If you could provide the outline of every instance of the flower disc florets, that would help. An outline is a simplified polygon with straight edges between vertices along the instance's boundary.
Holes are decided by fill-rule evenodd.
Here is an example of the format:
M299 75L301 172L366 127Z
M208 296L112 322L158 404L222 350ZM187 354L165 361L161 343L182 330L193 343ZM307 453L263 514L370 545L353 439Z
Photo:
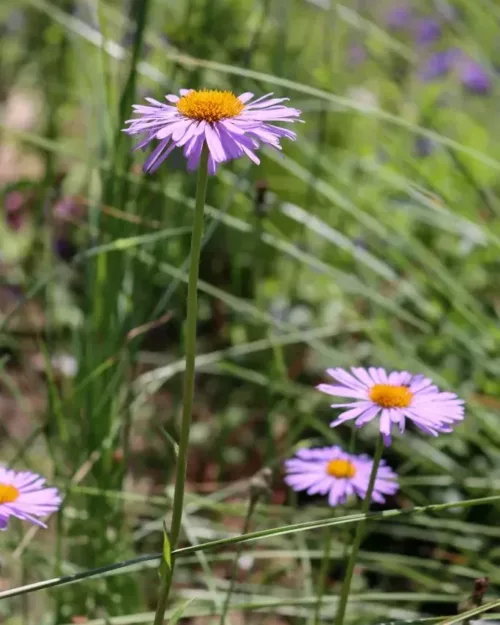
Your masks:
M225 119L234 117L241 113L244 108L244 104L230 91L205 90L197 91L193 90L186 95L180 98L176 104L178 111L186 117L200 121L204 121L212 123Z

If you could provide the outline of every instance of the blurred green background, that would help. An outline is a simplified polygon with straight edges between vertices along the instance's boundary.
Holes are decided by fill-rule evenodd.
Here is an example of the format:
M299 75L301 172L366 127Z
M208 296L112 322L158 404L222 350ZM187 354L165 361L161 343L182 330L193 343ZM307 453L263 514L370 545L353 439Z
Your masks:
M281 463L298 445L349 444L350 427L331 430L329 400L314 390L327 366L375 365L424 373L467 400L467 419L453 434L434 440L413 432L397 438L385 457L401 476L401 492L386 504L393 509L495 495L500 485L500 310L499 93L500 6L496 0L411 1L259 0L2 0L0 7L0 184L3 207L0 217L0 458L2 463L41 472L65 492L65 504L46 532L15 524L1 538L1 588L102 566L161 549L163 516L169 515L182 380L186 274L195 182L176 153L152 177L142 175L143 153L131 154L132 140L121 132L133 103L188 87L276 93L304 112L296 143L284 142L283 156L264 151L260 168L242 160L225 166L209 183L201 272L197 382L183 544L193 544L242 532L249 478L266 465L274 470L271 498L256 509L251 530L350 512L327 509L325 501L293 496L282 483ZM349 617L351 622L376 623L452 614L480 575L490 576L489 599L500 582L497 503L374 523L361 555ZM246 544L238 560L230 623L311 623L324 537L318 530ZM0 622L7 624L150 623L157 590L156 561L82 583L0 602ZM233 555L230 551L194 554L177 568L175 602L193 599L183 614L197 624L216 622L228 587ZM321 620L332 622L349 531L334 532ZM358 431L355 451L373 453L373 429Z

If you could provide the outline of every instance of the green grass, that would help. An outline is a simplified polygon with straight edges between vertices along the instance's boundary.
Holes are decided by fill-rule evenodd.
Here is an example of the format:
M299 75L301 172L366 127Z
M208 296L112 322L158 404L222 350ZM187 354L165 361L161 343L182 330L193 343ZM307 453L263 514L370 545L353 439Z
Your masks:
M407 35L387 30L383 17L391 3L332 2L328 12L308 0L145 0L141 1L3 0L0 21L8 24L0 48L1 143L18 154L15 167L0 172L4 187L30 193L25 226L15 233L0 219L3 283L20 286L25 297L2 309L0 336L5 356L1 361L0 456L2 463L41 472L65 492L64 507L45 532L14 523L0 538L7 595L0 591L0 621L68 625L78 615L94 625L152 623L158 587L157 554L161 551L164 517L170 518L184 366L184 318L190 235L196 183L175 155L151 178L139 173L144 154L130 154L131 140L120 131L133 103L190 85L285 95L304 113L297 142L284 144L283 156L264 151L259 169L242 161L227 165L209 183L200 275L197 375L185 511L168 623L195 615L215 624L224 605L236 544L251 568L239 567L226 623L235 623L244 612L249 623L271 616L293 623L313 624L325 532L319 528L333 525L331 559L319 617L325 623L334 618L345 556L359 507L337 511L286 492L279 467L299 445L349 444L350 428L329 429L332 414L325 397L313 390L327 366L378 365L424 373L467 400L467 420L451 435L432 440L412 431L396 439L386 458L401 476L401 493L370 521L348 607L348 623L451 623L458 602L470 595L475 577L490 576L486 607L497 610L500 434L498 264L500 229L497 76L494 72L498 7L493 0L454 2L464 18L446 27L440 47L460 45L490 68L493 90L485 97L464 93L455 74L425 85L417 79L422 53ZM250 477L263 466L274 468L273 498L256 506L247 537L242 535ZM6 114L4 104L18 93L35 108L34 121L26 125ZM78 195L80 210L69 225L49 216L59 198ZM75 377L62 376L52 357L61 352L72 354L79 366ZM62 232L78 249L70 263L62 262L52 251ZM358 67L348 65L350 44L364 43L370 57ZM374 453L374 430L358 431L355 451ZM434 152L423 159L414 152L417 137L434 141ZM256 184L267 182L264 210L256 210ZM76 575L78 583L43 582ZM418 3L421 12L434 10L431 1ZM39 584L23 594L15 588Z

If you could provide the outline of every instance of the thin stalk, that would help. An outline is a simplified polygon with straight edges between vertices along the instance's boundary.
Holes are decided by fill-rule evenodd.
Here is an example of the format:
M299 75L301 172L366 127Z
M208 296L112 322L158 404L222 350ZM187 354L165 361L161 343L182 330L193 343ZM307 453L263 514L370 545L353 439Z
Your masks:
M243 543L239 543L236 550L233 561L230 576L230 584L221 613L219 623L221 625L225 624L226 615L228 611L232 594L233 594L235 583L236 570L243 546ZM252 515L255 509L258 499L250 495L250 496L246 513L244 520L242 532L243 535L248 532Z
M173 551L177 544L181 526L187 465L187 458L194 392L198 305L197 298L199 267L204 221L204 212L208 175L208 147L204 145L199 165L193 226L191 241L190 264L188 283L185 349L186 359L185 369L183 405L176 473L176 477L170 533L170 544L167 551ZM171 585L174 563L174 558L170 563L164 563L159 597L153 625L161 625L164 621L166 606Z
M336 616L335 625L343 625L344 618L348 601L354 569L359 549L363 536L366 523L366 516L363 516L357 525L351 552L345 576L339 601L339 605ZM382 436L380 434L378 440L366 495L362 505L361 514L367 515L371 501L372 494L374 489L376 477L384 447Z
M333 535L333 527L330 526L325 529L325 537L323 545L323 555L319 575L317 593L317 599L315 607L314 621L314 625L319 625L321 618L321 611L322 603L327 581Z

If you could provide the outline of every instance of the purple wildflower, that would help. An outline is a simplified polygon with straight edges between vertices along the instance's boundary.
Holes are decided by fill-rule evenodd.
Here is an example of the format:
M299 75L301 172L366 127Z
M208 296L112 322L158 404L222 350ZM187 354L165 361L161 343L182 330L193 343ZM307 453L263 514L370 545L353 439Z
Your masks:
M17 472L0 466L0 530L5 530L10 516L14 516L22 520L26 520L42 527L47 526L35 517L45 516L58 510L61 503L61 498L56 488L44 488L45 479L38 475L30 472Z
M356 456L345 452L337 446L299 450L294 458L285 461L286 476L285 481L293 490L298 491L306 490L308 495L328 495L328 502L331 507L344 503L349 496L356 495L364 500L368 487L369 479L373 464L373 460L367 455ZM396 475L383 459L378 468L371 500L377 503L385 503L385 495L393 495L399 488Z
M455 48L452 48L447 50L434 53L428 57L423 67L420 75L422 80L425 82L432 81L445 75L452 69L460 54L460 51Z
M54 250L58 257L67 262L71 262L77 254L78 250L77 248L70 239L64 236L55 239L54 244Z
M422 375L413 375L405 371L387 373L385 369L372 367L366 369L352 367L350 373L342 368L328 369L327 373L340 385L320 384L317 389L330 395L355 399L352 403L331 404L335 408L348 408L330 425L334 427L348 420L354 420L357 428L371 421L380 414L380 429L386 446L391 443L392 424L398 424L401 434L405 429L406 419L410 420L421 430L434 436L443 433L452 431L452 424L464 418L464 402L453 393L440 391L430 380Z
M139 116L126 122L131 125L123 131L130 135L145 135L134 149L144 149L154 140L160 141L144 164L143 170L152 174L175 148L183 148L188 170L195 170L199 165L203 147L206 143L209 151L208 168L210 174L215 174L218 164L247 155L256 165L260 162L254 151L263 143L281 151L280 140L285 137L294 141L297 135L289 130L276 126L270 122L293 122L301 115L299 110L282 105L288 98L269 98L274 94L268 94L252 101L254 94L246 92L237 97L230 91L180 89L180 97L172 94L165 96L169 104L165 104L151 98L145 98L152 106L134 105L134 112Z
M470 91L479 94L484 94L489 92L491 88L491 79L489 74L480 63L470 58L465 58L459 68L460 80L464 87Z
M415 154L417 157L424 158L431 155L435 149L435 142L424 136L420 136L415 139L414 148Z
M432 43L439 39L442 33L441 24L436 20L430 17L426 17L421 19L417 22L415 35L417 43L421 45L424 45Z
M84 207L81 201L75 196L67 196L59 199L54 206L53 213L56 218L65 221L70 221L77 222L83 217Z
M386 23L388 27L394 30L399 30L404 29L410 26L412 20L413 14L412 9L406 5L402 5L391 10L387 15L386 19Z
M348 62L350 66L355 66L360 65L366 61L367 57L367 53L365 47L361 45L357 44L352 44L348 50Z

